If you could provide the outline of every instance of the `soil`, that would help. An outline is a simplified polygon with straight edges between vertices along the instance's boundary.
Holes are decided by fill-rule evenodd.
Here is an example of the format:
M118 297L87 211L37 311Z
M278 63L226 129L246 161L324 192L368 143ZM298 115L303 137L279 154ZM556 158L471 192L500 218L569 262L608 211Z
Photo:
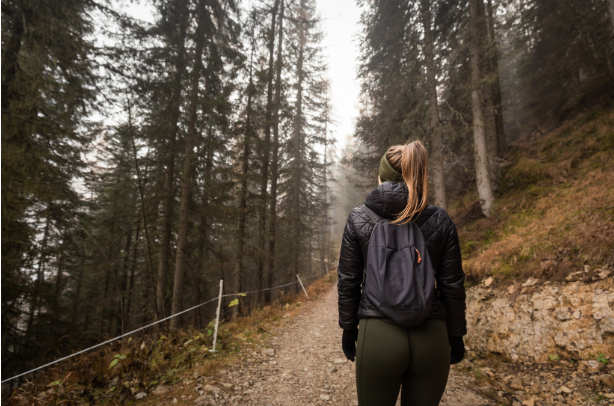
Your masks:
M295 316L289 314L285 316L292 319L278 334L270 339L269 348L262 348L257 352L253 352L231 370L221 370L216 378L206 378L196 389L202 395L196 399L195 404L205 405L210 404L220 405L229 404L252 405L358 405L355 384L355 364L346 359L341 349L341 337L342 331L338 326L337 291L335 286L321 298L314 306ZM477 382L471 372L453 366L441 405L469 406L494 405L494 401L481 394Z

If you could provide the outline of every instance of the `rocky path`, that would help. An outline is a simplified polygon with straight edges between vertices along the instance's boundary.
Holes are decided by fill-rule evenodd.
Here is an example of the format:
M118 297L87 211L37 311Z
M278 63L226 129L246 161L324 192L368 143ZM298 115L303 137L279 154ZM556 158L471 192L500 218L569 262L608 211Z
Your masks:
M355 388L355 364L346 360L340 346L342 332L337 323L337 288L333 288L311 308L293 318L281 333L271 339L270 347L252 353L232 370L222 370L215 381L203 387L205 394L196 403L206 404L275 405L358 405ZM474 406L496 404L481 395L477 390L473 376L454 367L441 405Z

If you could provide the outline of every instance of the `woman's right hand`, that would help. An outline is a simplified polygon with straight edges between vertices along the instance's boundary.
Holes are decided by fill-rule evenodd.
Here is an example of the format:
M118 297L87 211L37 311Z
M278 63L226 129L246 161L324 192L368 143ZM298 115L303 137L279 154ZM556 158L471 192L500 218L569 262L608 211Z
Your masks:
M449 335L449 341L451 349L450 363L455 364L459 363L463 360L465 352L464 342L462 337L455 337Z

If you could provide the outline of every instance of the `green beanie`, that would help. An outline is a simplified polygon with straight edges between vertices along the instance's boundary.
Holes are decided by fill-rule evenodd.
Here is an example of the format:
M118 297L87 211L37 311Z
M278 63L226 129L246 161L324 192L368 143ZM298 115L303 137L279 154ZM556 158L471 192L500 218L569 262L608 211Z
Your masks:
M387 159L385 153L380 160L379 170L379 174L381 182L392 181L398 182L402 182L403 178L402 174L395 170L391 165Z

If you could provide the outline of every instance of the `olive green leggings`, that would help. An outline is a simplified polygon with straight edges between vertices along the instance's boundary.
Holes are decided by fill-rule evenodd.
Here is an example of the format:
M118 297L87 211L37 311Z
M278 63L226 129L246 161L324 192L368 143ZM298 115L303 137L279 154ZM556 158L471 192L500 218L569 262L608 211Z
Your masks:
M417 326L410 328L404 328L389 320L372 318L360 319L356 363L356 375L359 406L395 406L401 388L401 406L425 406L438 405L446 387L450 366L450 348L445 321L441 319L427 320Z

